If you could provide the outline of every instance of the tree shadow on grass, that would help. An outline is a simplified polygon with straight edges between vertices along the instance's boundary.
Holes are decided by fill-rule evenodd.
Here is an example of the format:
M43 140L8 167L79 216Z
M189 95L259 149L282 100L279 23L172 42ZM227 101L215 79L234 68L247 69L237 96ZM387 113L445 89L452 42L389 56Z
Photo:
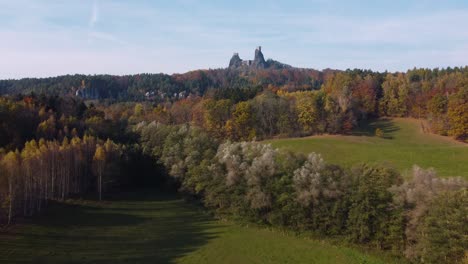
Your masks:
M172 263L178 258L188 254L204 245L210 240L217 237L223 227L211 217L202 213L194 207L187 204L181 199L172 195L145 195L133 194L121 199L116 199L101 208L87 205L67 204L57 203L50 206L45 213L32 219L27 223L20 225L4 234L0 234L0 263Z
M115 213L110 211L110 210L97 207L75 204L69 204L57 202L52 202L46 210L43 215L25 220L28 223L47 228L62 228L85 227L96 227L129 226L141 224L146 218L126 213L122 210L115 210Z
M395 132L400 130L400 128L396 125L394 121L388 118L379 118L381 119L372 120L359 124L359 127L353 131L352 135L357 136L372 136L370 137L376 136L375 132L377 128L381 129L384 133L384 134L383 138L388 139L392 139L394 138L394 134Z

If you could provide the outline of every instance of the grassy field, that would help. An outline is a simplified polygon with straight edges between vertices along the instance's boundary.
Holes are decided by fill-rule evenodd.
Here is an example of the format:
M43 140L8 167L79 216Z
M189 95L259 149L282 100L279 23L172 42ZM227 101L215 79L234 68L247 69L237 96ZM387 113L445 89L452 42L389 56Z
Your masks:
M243 227L235 224L222 222L215 220L196 207L185 202L181 199L171 196L152 195L145 193L102 203L87 201L52 204L45 213L16 226L0 234L0 263L168 263L385 263L398 263L394 259L364 253L360 250L337 246L324 242L284 234L280 232L257 227Z
M434 167L440 176L461 176L468 179L468 144L457 142L450 138L422 132L421 123L414 119L398 119L387 119L375 121L356 131L350 136L331 135L289 139L282 139L266 141L275 147L288 149L305 153L316 152L321 154L327 162L349 166L360 162L381 163L387 163L399 169L406 176L414 164L425 168ZM375 137L374 132L376 128L384 129L384 138Z

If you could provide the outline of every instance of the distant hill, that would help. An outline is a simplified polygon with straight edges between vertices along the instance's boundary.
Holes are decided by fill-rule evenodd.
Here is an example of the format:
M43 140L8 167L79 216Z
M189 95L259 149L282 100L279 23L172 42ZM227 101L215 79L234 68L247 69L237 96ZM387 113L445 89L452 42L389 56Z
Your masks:
M242 60L237 53L231 58L228 68L190 71L186 73L169 75L161 73L155 74L146 73L142 74L117 76L113 75L83 75L79 74L45 78L26 78L18 80L0 80L0 95L30 94L28 93L76 96L85 99L107 99L121 101L140 101L144 100L159 101L182 99L191 96L202 96L210 90L231 89L247 89L252 88L259 89L282 89L290 91L319 89L327 76L337 71L335 70L320 70L295 68L291 66L271 59L265 60L260 46L255 51L254 60Z

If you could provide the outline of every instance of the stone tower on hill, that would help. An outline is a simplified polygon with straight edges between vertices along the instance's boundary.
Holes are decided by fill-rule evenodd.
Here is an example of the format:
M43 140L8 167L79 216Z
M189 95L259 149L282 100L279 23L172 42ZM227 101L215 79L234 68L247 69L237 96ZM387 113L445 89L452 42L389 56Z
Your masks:
M229 64L229 68L237 68L242 66L242 62L243 62L240 58L238 53L234 53L234 54L231 59Z
M255 54L254 59L252 65L254 68L261 69L266 68L266 63L262 52L261 51L261 46L260 46L255 50Z
M292 68L291 66L271 59L265 60L264 56L262 52L261 46L259 46L255 49L254 60L243 60L240 58L238 53L234 53L229 63L229 69L253 70L262 69L287 69Z
M254 60L243 60L240 58L238 53L234 53L234 54L231 59L229 64L229 68L248 68L263 69L267 67L267 64L264 58L263 54L261 50L261 46L259 46L255 51Z

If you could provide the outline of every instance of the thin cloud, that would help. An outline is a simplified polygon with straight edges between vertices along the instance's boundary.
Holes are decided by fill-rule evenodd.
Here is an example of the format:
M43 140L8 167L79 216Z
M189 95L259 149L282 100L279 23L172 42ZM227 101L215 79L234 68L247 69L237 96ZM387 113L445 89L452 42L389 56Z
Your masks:
M102 32L94 30L95 26L95 25L99 20L99 8L97 0L93 2L93 4L89 21L90 32L88 34L88 43L92 43L95 41L94 40L111 42L116 43L122 45L127 45L128 43L118 38L113 34L105 32Z
M99 7L97 1L94 1L93 4L91 14L89 21L89 25L90 27L94 27L94 25L98 22L99 18Z

